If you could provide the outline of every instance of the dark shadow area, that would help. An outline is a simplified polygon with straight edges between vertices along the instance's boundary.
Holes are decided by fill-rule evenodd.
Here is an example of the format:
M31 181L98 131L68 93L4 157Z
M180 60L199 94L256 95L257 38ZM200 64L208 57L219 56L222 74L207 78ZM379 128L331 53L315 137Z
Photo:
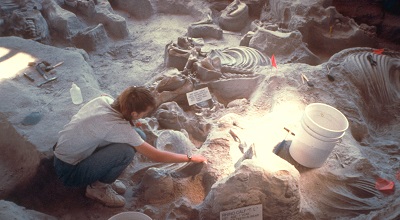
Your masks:
M304 172L306 172L312 170L312 168L308 168L300 164L292 158L289 152L290 144L291 146L292 141L288 140L290 141L285 141L285 142L277 153L277 155L291 164L298 170L300 174Z
M95 202L84 197L85 189L83 188L66 188L57 177L53 165L53 157L48 158L42 159L36 174L28 184L15 189L6 199L24 207L58 217L65 215L65 213L74 212L74 210L84 210L90 208Z

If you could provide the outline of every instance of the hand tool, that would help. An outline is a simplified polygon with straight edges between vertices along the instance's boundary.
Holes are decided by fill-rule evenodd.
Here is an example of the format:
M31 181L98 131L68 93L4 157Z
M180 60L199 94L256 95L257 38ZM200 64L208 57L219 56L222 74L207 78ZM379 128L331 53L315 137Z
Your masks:
M328 65L326 66L328 71L328 72L327 76L330 81L334 81L335 79L330 73L330 69Z
M310 82L309 81L307 77L303 74L301 74L302 79L303 79L308 83L306 84L310 87L314 87L314 85ZM303 82L304 84L304 81Z
M33 67L31 66L35 66L39 63L32 61L34 62L28 62L28 66ZM42 63L46 66L50 66L50 63L46 61L41 61L41 63Z
M367 55L367 60L370 62L371 66L376 66L377 64L377 63L373 58L371 54Z
M285 126L284 129L285 131L286 129L287 133L285 136L283 140L277 147L273 149L273 154L274 152L277 156L278 154L284 145L285 145L287 136L289 133L294 136L296 135L287 128Z
M32 82L36 81L26 73L24 71L23 75Z
M52 66L48 66L45 68L45 72L46 70L47 72L63 64L65 62L60 62Z
M46 68L46 65L41 62L36 65L36 69L43 77L46 81L43 82L38 84L37 86L39 87L43 86L42 85L55 80L58 78L56 77L48 78L46 74L43 69L44 68Z

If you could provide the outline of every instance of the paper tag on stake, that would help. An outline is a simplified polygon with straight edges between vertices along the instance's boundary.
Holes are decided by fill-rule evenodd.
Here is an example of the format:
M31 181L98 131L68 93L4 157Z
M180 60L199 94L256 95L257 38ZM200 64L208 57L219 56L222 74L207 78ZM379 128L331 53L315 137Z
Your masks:
M248 206L246 207L230 210L220 212L220 220L262 220L262 205L260 204L258 205Z
M211 99L211 95L209 91L208 87L204 87L204 88L190 92L186 93L187 98L188 100L189 106Z

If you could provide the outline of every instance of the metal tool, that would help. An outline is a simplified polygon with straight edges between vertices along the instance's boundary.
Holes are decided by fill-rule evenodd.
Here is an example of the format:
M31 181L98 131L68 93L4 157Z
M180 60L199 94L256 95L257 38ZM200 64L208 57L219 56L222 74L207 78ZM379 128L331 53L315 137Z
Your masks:
M371 66L376 66L377 64L377 63L373 58L371 54L367 55L367 60L370 62Z
M314 85L310 82L309 81L307 77L303 74L301 74L302 80L304 84L304 79L306 81L308 86L310 87L314 87Z
M329 80L330 81L334 81L335 79L330 73L330 69L328 65L326 66L328 71L328 72L327 76Z
M24 71L23 75L32 82L36 81L30 76L26 73Z
M43 69L47 68L45 64L41 62L36 65L36 70L40 73L38 74L42 75L45 80L44 82L38 84L37 86L40 87L44 84L48 83L57 79L57 77L48 78L46 74Z
M48 66L45 68L45 72L46 70L47 72L63 64L65 62L61 61L63 62L60 62L52 66Z
M289 133L294 136L296 135L287 128L285 126L284 129L285 131L286 129L287 133L284 138L282 142L276 147L273 150L273 154L274 152L277 156L285 144L286 143L286 139Z

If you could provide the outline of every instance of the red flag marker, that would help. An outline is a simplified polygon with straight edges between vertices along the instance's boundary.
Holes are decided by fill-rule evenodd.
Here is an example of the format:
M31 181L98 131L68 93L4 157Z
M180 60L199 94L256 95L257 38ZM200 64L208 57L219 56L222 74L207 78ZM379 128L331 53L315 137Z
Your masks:
M271 63L273 67L277 68L276 60L275 59L274 55L272 55L271 58Z
M392 181L387 180L383 178L378 178L376 181L375 188L378 190L385 192L390 192L394 190L394 182Z
M382 54L384 51L384 49L375 49L374 48L373 53L378 54Z

